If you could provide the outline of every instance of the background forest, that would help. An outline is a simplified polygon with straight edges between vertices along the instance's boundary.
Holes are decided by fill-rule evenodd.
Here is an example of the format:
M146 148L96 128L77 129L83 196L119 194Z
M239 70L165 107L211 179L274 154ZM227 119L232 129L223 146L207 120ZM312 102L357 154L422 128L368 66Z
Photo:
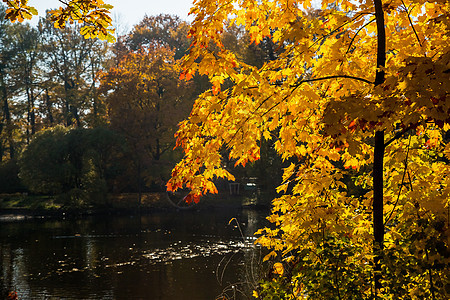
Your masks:
M187 52L191 42L188 38L188 24L176 16L164 15L146 17L128 33L117 37L117 42L113 44L99 39L86 39L79 33L80 27L72 24L64 29L55 28L49 18L41 18L36 27L23 23L12 23L4 18L5 8L1 7L0 31L0 97L1 101L0 134L0 195L17 192L56 197L58 202L67 206L93 205L103 206L108 204L107 193L136 193L165 191L165 185L176 162L181 159L181 151L175 149L175 134L179 122L187 117L197 96L210 87L207 77L196 76L189 82L180 79L179 61ZM250 44L248 35L236 27L232 27L222 35L225 43L249 63L258 66L274 57L274 50L269 40L258 45ZM274 191L281 178L280 160L275 157L272 145L267 143L264 147L267 158L249 169L237 168L237 179L258 178L258 186L265 191ZM273 167L271 175L257 176Z

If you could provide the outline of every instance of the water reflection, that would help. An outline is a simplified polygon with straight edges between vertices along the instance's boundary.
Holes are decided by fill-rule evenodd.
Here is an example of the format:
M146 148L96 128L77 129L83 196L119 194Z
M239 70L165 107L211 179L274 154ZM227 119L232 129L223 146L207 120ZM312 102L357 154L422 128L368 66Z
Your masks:
M214 299L224 290L233 293L242 288L241 282L254 280L259 250L254 248L252 235L262 224L264 215L253 210L240 211L176 212L163 212L137 217L122 216L94 217L72 220L38 220L9 223L0 223L0 278L4 289L17 291L20 299ZM236 299L246 299L241 295Z

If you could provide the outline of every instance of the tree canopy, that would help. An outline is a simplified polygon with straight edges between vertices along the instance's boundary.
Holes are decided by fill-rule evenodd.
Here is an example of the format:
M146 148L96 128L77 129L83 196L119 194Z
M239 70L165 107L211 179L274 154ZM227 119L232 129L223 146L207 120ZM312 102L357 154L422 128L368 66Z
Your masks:
M106 201L107 181L108 170L112 164L114 155L123 145L122 139L114 132L108 129L100 127L93 129L84 129L80 128L70 130L61 126L56 126L50 129L39 132L22 153L19 161L21 181L34 193L43 193L49 195L55 195L67 205L79 206L93 203L104 205Z
M152 174L145 176L148 181L157 181L162 187L170 175L170 169L174 166L171 162L173 158L166 155L171 153L175 144L173 136L179 122L187 116L192 103L193 93L190 85L179 79L179 71L175 59L175 52L164 46L151 46L129 52L121 58L117 66L109 69L107 73L103 74L101 89L106 96L105 101L108 107L110 126L125 137L133 154L133 163L131 167L139 173Z
M322 299L360 299L371 298L402 299L421 298L444 299L448 297L448 207L450 196L449 143L444 134L450 129L449 84L450 80L449 23L449 3L445 1L322 1L320 10L313 8L310 1L258 1L196 0L191 12L195 18L188 33L193 40L189 55L184 58L181 77L189 79L196 74L207 75L213 87L197 98L189 118L181 123L176 144L184 150L184 159L174 169L167 189L192 188L188 200L197 201L201 195L218 192L213 182L217 178L234 179L222 156L224 147L235 165L245 165L259 159L261 140L273 140L277 152L290 166L284 169L283 182L277 189L280 195L273 202L272 221L276 227L260 230L259 243L273 250L266 258L280 256L286 269L285 275L261 285L256 297L271 299L304 297ZM254 44L271 42L274 51L262 66L248 64L225 45L222 34L229 25L245 28Z

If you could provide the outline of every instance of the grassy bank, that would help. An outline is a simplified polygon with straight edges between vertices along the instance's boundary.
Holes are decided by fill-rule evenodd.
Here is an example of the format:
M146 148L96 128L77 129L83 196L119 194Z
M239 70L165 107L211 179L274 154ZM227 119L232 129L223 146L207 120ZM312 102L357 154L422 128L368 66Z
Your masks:
M15 193L13 194L0 194L0 209L6 209L10 210L17 209L42 210L48 210L48 211L61 209L62 205L57 203L54 197L50 196L43 196L29 195L25 193Z
M25 214L38 215L68 213L77 213L81 214L88 213L115 212L130 212L164 210L191 209L199 210L204 209L254 207L256 203L255 199L246 195L241 195L233 196L223 193L224 194L212 195L203 197L199 203L187 208L181 196L170 197L164 192L160 193L142 193L140 203L139 200L139 194L133 193L107 194L105 203L94 205L76 206L66 206L59 202L57 197L36 195L29 195L25 193L5 194L0 194L0 214L4 213L11 214Z

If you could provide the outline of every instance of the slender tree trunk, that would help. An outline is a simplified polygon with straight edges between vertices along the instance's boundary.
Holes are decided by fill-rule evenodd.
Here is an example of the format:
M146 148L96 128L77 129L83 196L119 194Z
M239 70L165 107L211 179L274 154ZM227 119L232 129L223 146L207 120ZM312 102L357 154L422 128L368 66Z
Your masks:
M35 121L34 100L34 95L33 90L30 84L28 82L26 86L27 102L27 111L28 109L27 116L28 125L27 130L27 144L29 144L30 138L34 135L36 130L35 127ZM30 128L31 130L31 136L30 133Z
M64 110L66 122L66 127L68 127L72 125L72 120L70 116L70 107L68 99L66 97L65 102Z
M46 100L46 104L47 116L49 124L52 127L54 123L54 120L52 112L52 105L50 101L50 97L48 91L48 89L46 89L46 96L45 94Z
M384 241L384 231L383 208L383 169L384 147L384 131L376 131L375 136L374 163L373 168L373 219L374 241L375 267L375 273L374 277L375 281L375 288L377 292L381 287L380 281L381 277L380 273L381 271L381 262L380 262L382 254Z
M15 144L13 138L13 129L11 117L9 109L8 96L7 91L4 80L3 73L4 72L0 72L1 95L3 99L3 110L6 128L9 147L9 151L10 157L11 159L15 157Z
M96 76L95 63L93 58L91 56L91 78L92 82L91 87L93 111L93 116L95 126L96 125L100 124L98 114L99 116L98 107L98 95L95 84L96 84Z
M164 90L163 86L160 85L158 89L158 94L159 100L156 105L156 118L153 128L154 126L156 137L156 146L154 158L155 160L159 161L161 156L161 150L160 139L157 137L159 136L158 131L161 126L161 121L160 123L159 118L161 110L161 104L163 100Z
M75 106L71 106L71 108L72 114L75 119L76 124L77 128L80 128L81 126L81 122L78 110L79 109Z
M31 117L30 115L31 123L31 133L33 136L36 132L36 122L35 120L36 112L34 107L35 103L35 98L32 86L30 89L31 103Z
M384 131L377 131L375 134L374 161L373 168L373 218L374 240L374 262L375 264L374 269L375 271L374 278L375 291L376 295L381 287L381 263L384 239L383 201L383 161L385 148L384 143ZM384 19L384 14L382 6L382 0L374 0L377 31L377 67L375 81L375 86L384 83L385 73L382 68L385 68L386 54L386 41Z
M6 127L8 139L9 149L10 158L13 159L15 156L15 145L13 137L13 129L10 112L9 109L9 105L7 99L6 88L3 88L4 94L4 112L6 123Z
M74 101L76 97L74 97L73 92L77 90L77 85L73 79L70 79L67 84L64 85L68 87L67 91L66 89L67 100L69 103L68 107L69 111L68 116L71 120L70 119L71 126L73 123L73 119L75 119L75 123L76 127L80 128L81 126L80 116L79 115L78 104L75 105Z
M64 83L65 98L64 102L65 106L64 113L65 113L66 127L68 127L72 125L73 124L72 119L71 112L70 97L69 92L71 88L69 83L66 79Z
M93 99L92 97L93 103L93 114L94 124L96 125L100 124L98 114L99 116L98 107L98 98L97 93L94 86L93 95Z

